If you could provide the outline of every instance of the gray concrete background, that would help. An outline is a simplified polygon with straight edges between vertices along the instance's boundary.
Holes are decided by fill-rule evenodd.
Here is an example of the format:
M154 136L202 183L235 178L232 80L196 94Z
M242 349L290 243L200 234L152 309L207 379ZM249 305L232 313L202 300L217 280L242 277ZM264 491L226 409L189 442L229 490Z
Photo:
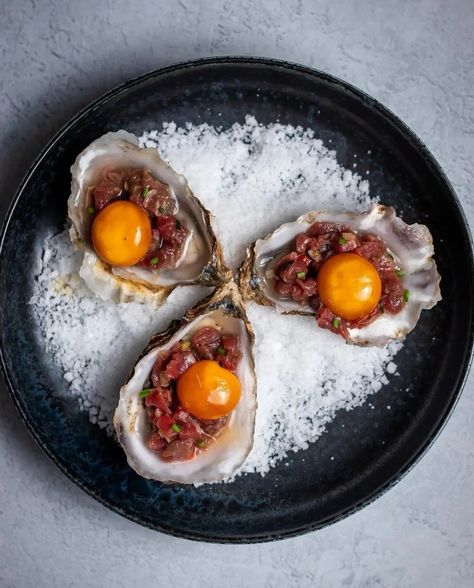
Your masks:
M470 0L263 1L137 0L80 1L42 0L0 0L0 100L1 110L0 213L5 209L22 174L45 142L80 108L105 91L128 78L171 63L200 56L238 54L282 58L322 69L353 83L379 99L403 119L430 148L447 173L459 195L472 227L474 223L473 169L474 137L474 2ZM67 480L33 443L2 385L0 399L0 587L144 586L231 587L237 586L400 587L466 587L474 585L474 403L472 374L458 407L438 441L415 469L395 488L371 506L333 527L294 540L254 546L220 546L194 543L163 536L132 523L105 509Z

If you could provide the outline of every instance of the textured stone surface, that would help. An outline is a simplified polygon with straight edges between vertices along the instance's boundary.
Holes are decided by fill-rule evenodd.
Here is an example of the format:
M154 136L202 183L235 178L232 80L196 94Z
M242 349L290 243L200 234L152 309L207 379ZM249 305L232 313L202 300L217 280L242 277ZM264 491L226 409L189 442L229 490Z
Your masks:
M472 227L474 223L473 171L474 139L474 6L473 0L297 1L155 1L63 2L59 0L4 0L0 5L0 102L1 108L0 213L4 210L23 172L44 143L76 111L104 91L130 77L176 61L200 56L234 54L278 57L317 67L352 82L385 103L419 135L441 163L458 193ZM127 586L137 585L238 586L463 587L474 585L474 403L472 374L463 396L451 420L431 450L402 482L371 506L329 529L284 542L253 546L220 546L199 544L166 537L137 526L102 507L69 482L33 443L2 386L0 390L0 587Z

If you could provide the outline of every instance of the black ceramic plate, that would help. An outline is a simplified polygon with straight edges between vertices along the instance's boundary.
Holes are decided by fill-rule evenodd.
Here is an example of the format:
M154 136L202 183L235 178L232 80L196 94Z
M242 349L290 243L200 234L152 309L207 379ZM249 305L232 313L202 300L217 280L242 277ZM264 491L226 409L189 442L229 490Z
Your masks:
M158 71L129 82L103 97L74 118L45 149L28 174L15 197L3 233L0 266L0 310L2 363L7 383L20 412L35 439L70 479L110 508L148 527L184 537L217 542L254 542L287 537L327 525L363 507L401 478L433 441L456 402L468 369L472 342L473 288L473 260L469 232L458 201L444 174L421 142L392 114L364 93L330 76L295 65L268 60L223 58L190 62ZM437 261L442 279L443 302L424 314L396 359L401 374L370 399L373 408L366 404L350 412L340 412L325 434L307 450L294 455L289 466L276 466L267 476L249 475L229 484L193 487L163 485L141 479L128 467L122 450L81 413L75 399L65 400L61 376L44 354L35 317L28 304L43 242L65 224L70 164L85 146L104 132L123 128L139 133L173 119L177 124L204 122L225 127L242 120L248 112L264 123L276 121L312 128L323 141L331 140L341 164L349 167L356 152L361 167L370 169L371 193L383 195L383 203L395 206L407 222L421 221L429 226L434 237Z

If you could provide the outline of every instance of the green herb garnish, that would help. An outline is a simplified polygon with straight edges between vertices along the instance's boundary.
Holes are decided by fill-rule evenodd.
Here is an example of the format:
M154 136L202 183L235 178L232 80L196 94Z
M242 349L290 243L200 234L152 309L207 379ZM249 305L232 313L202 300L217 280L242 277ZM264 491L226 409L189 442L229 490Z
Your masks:
M403 298L405 302L408 302L410 295L410 293L408 289L405 289L403 292Z
M163 206L162 206L158 208L159 213L163 215L167 214L167 208Z
M340 246L344 246L347 242L347 241L342 235L338 240L338 242Z
M398 277L402 277L406 274L405 273L403 270L399 269L398 269L394 271Z
M341 321L339 318L335 317L332 321L332 326L337 329L340 327Z
M392 260L395 260L395 258L393 254L387 250L386 253Z
M147 389L143 389L139 394L140 399L141 398L145 398L146 397L150 394L151 390L151 388L145 388Z
M177 219L175 219L175 226L177 230L180 230L181 228L181 222Z
M142 198L145 199L147 198L150 190L148 186L145 186L142 190Z
M380 311L383 315L384 311L384 305L382 302L380 305Z
M227 353L226 349L220 346L217 349L217 353L220 355L226 355Z
M157 257L153 257L150 261L150 265L152 266L156 266L159 262L159 258Z
M196 442L196 446L201 449L204 448L205 444L205 440L203 439L198 439Z
M181 426L176 423L174 423L171 428L174 432L179 433L181 430Z
M87 210L87 212L91 215L95 213L95 209L92 207L88 207Z
M307 274L303 271L296 273L298 279L302 280L303 279L304 279L306 275Z

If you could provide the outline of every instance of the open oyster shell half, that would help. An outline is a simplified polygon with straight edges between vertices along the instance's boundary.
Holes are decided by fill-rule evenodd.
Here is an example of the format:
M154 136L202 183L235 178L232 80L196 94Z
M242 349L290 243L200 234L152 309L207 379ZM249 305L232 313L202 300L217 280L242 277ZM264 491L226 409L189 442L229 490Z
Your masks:
M351 230L373 233L382 239L404 269L403 283L410 293L410 297L402 310L397 314L383 313L367 326L349 329L349 342L361 345L383 345L392 340L403 339L416 325L423 309L430 309L441 299L440 288L440 277L433 257L434 253L432 237L426 225L416 224L409 225L397 216L394 208L381 205L375 205L365 213L321 211L311 211L292 222L284 224L263 239L258 240L248 247L246 259L239 270L238 280L244 301L253 300L259 304L273 306L282 314L314 315L315 311L310 306L299 303L290 298L282 298L273 287L269 267L274 259L290 249L297 235L304 233L314 222L332 222L347 225Z
M130 301L149 302L157 306L163 303L172 290L178 285L199 284L207 286L217 286L230 278L230 272L224 265L222 252L211 225L211 214L192 193L184 177L176 172L162 160L155 149L138 147L138 139L132 134L121 130L108 133L95 140L79 154L71 169L72 179L71 194L68 200L68 215L72 225L70 231L71 238L76 247L84 250L84 259L79 273L90 289L99 297L116 301ZM159 181L169 186L176 201L176 218L185 222L191 233L187 241L183 255L176 267L171 269L153 270L138 266L116 267L108 265L96 254L90 239L92 221L87 209L90 205L90 190L98 181L104 168L146 169Z
M167 330L152 337L148 346L135 366L130 378L121 389L119 402L114 417L114 425L118 439L126 454L129 465L142 477L167 482L177 482L185 484L219 481L233 475L247 457L253 445L254 425L257 405L256 396L256 381L252 351L254 335L245 313L237 286L230 281L186 313L182 320L172 322ZM150 430L145 405L139 394L149 379L158 353L169 349L184 337L205 326L221 327L225 333L239 335L242 354L242 358L235 370L241 384L241 399L231 414L227 424L212 444L204 451L197 453L193 459L183 462L166 462L156 453L147 448L146 441Z

